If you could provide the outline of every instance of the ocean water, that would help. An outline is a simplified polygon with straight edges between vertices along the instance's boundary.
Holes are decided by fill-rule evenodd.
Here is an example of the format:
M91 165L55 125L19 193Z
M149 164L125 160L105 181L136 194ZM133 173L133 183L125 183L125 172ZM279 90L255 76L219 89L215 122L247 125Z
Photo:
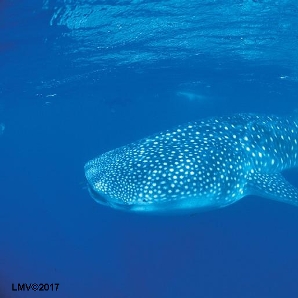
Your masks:
M0 5L0 214L0 298L16 297L103 298L253 298L298 298L298 208L258 197L247 197L226 208L190 216L148 216L117 211L98 205L88 194L83 168L86 161L106 151L134 141L151 134L185 122L206 117L243 112L283 115L290 115L298 106L298 1L248 0L167 1L133 0L73 1L69 0L19 1L1 0ZM46 291L21 288L25 284L50 284ZM298 187L297 170L286 173L289 180Z

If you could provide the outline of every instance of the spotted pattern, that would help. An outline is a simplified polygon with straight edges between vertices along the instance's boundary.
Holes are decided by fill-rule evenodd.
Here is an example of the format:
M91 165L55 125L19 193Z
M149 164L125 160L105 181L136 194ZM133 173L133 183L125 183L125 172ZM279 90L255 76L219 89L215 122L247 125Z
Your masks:
M232 203L249 194L256 193L273 198L272 194L265 195L266 181L269 177L284 170L298 165L298 122L294 117L285 119L274 116L262 116L251 114L239 114L227 117L212 118L201 121L188 123L108 152L86 163L85 168L85 173L89 186L90 193L95 200L102 204L120 209L136 211L177 212L185 210L200 210L223 207ZM298 200L297 193L292 190L287 196L288 200ZM254 187L253 180L265 182L262 187L258 186Z

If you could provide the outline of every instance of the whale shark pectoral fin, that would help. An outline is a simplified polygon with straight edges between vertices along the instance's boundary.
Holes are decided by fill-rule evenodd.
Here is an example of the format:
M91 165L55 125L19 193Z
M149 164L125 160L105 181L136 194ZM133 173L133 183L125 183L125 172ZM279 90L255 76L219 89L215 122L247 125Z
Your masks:
M289 204L298 206L298 189L289 183L280 173L276 174L262 174L256 173L258 174L251 174L248 180L248 193L252 195L256 195L264 197L270 199L282 202Z

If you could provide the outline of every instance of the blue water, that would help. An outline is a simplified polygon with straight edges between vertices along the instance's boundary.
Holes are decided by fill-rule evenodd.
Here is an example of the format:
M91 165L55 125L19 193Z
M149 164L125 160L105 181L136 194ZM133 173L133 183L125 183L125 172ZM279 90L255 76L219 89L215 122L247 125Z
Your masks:
M2 0L0 4L0 122L6 126L0 138L0 199L0 297L123 298L205 298L298 297L298 208L257 197L248 197L227 208L194 216L160 217L124 213L100 206L93 201L87 192L83 167L85 162L104 152L181 123L205 117L241 112L252 112L281 115L291 114L298 107L298 6L295 0L199 1L141 1L91 1L54 0L17 2ZM12 287L18 288L18 283L60 283L57 291L13 291ZM298 185L297 170L286 174L293 184Z

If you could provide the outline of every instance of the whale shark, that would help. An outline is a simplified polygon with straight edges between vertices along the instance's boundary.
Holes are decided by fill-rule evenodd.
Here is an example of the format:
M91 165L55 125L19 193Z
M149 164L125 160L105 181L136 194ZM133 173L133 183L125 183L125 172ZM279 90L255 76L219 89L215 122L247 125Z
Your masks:
M254 195L298 206L298 189L286 180L281 172L298 166L298 115L294 114L288 117L284 117L253 114L237 114L229 116L212 117L198 121L193 121L153 135L105 153L87 162L84 167L89 192L96 202L119 210L148 213L167 214L191 213L225 207L236 202L246 196Z

